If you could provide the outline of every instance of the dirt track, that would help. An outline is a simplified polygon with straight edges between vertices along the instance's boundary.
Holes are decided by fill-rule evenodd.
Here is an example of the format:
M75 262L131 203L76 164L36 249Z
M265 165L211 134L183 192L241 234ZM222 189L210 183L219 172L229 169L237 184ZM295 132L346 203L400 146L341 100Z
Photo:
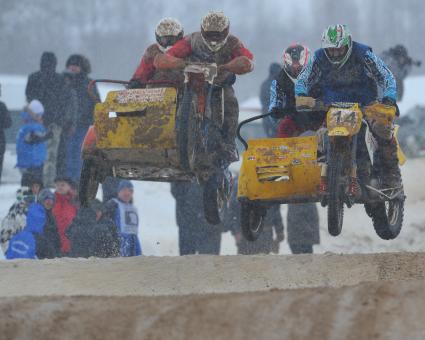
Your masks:
M191 338L208 339L304 339L322 339L399 338L420 339L425 338L425 253L389 253L372 255L260 256L148 258L101 260L16 261L0 263L0 339L63 339L85 338L112 339L187 339Z

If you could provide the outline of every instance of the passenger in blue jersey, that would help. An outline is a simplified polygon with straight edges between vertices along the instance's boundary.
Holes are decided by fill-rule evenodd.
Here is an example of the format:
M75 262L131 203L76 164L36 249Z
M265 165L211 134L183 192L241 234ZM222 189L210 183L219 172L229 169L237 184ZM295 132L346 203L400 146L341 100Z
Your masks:
M298 77L295 87L295 93L296 97L305 96L311 96L311 89L316 85L320 88L321 94L320 100L327 104L338 102L349 102L367 105L378 100L387 105L397 106L396 101L397 95L396 82L392 73L381 59L373 53L371 48L367 46L354 41L346 25L331 25L324 32L322 36L322 48L316 51L305 68ZM378 143L378 149L377 156L384 171L383 186L390 188L397 188L401 186L401 178L398 163L396 142L393 135L389 136L382 134L379 124L370 124L371 129ZM382 87L382 98L378 98L378 86ZM399 112L397 107L397 116Z
M131 182L127 180L121 180L118 186L117 194L117 198L114 198L107 202L105 206L110 215L109 215L115 223L118 229L120 241L120 255L126 257L142 255L141 245L138 236L138 230L139 222L137 209L133 204L133 198L134 188Z
M18 132L16 140L17 162L17 166L22 173L28 172L39 178L42 178L43 166L47 156L46 140L50 137L50 135L43 125L43 120L44 108L40 101L36 100L32 100L21 115L23 120L23 124Z

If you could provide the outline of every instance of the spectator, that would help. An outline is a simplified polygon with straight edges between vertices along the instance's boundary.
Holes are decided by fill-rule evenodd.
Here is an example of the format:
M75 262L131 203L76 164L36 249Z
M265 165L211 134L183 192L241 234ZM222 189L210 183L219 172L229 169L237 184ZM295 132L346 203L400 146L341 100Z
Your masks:
M204 216L203 207L202 189L200 185L196 183L186 182L175 182L171 184L171 192L176 201L176 222L179 229L179 247L180 255L199 254L212 254L219 255L220 251L221 236L222 230L221 226L210 225L206 220Z
M12 259L22 258L35 259L53 258L60 255L60 240L50 211L54 202L54 195L48 189L44 189L39 193L39 203L33 203L29 206L26 225L22 231L13 236L9 243L6 253L6 259Z
M1 223L0 232L0 245L4 253L7 250L9 241L14 235L23 230L26 224L26 218L29 205L34 202L37 202L38 195L43 186L41 178L37 178L26 172L22 177L21 188L17 190L16 200L10 208L6 216Z
M313 253L313 244L320 244L319 225L319 219L317 207L315 203L307 203L303 204L288 204L287 223L288 242L292 253L294 254Z
M117 192L117 198L112 199L106 203L106 211L108 212L109 216L114 222L118 230L120 242L120 255L124 257L137 256L143 254L138 236L138 231L139 221L137 209L133 204L133 200L134 188L131 182L127 180L121 180Z
M56 176L56 166L58 154L58 149L63 123L67 121L66 117L69 115L69 93L63 76L56 71L57 60L55 54L51 52L44 52L41 57L40 66L40 70L34 73L29 76L26 88L26 93L27 101L30 102L35 99L39 100L43 105L45 109L44 124L52 133L52 137L47 144L47 159L44 165L44 184L49 187L53 186L53 180Z
M5 104L1 101L0 102L0 185L1 183L2 172L3 166L3 162L6 145L5 133L4 130L9 128L12 126L12 122L10 114ZM1 84L0 86L0 97L1 95Z
M28 172L39 178L43 176L43 165L46 159L47 148L46 145L46 140L52 135L47 132L43 124L43 120L44 108L40 101L36 100L32 100L21 115L23 119L23 124L18 133L16 141L17 159L17 166L21 171L23 173Z
M396 80L397 92L397 100L400 101L402 100L404 92L404 80L408 75L411 71L413 65L418 67L421 65L421 61L416 61L411 58L408 54L406 47L400 44L398 44L382 53L382 59L386 64L390 70L393 74Z
M56 189L55 194L55 203L52 212L55 218L61 242L61 250L64 256L70 251L70 244L69 240L66 235L66 231L71 224L77 213L77 205L75 202L75 195L73 194L72 185L73 185L72 180L66 177L57 177L55 180L55 185Z
M117 228L111 219L107 216L104 205L98 200L93 200L90 204L90 208L80 208L75 219L67 231L67 235L71 245L70 257L82 257L87 258L92 256L105 258L110 257L115 257L120 255L120 246Z
M261 113L264 114L268 113L270 97L270 89L273 81L279 74L282 68L278 63L271 63L269 69L269 73L268 77L262 84L260 90ZM263 127L265 131L267 136L272 137L276 136L277 125L275 121L270 117L266 117L268 118L263 119Z
M90 125L93 125L93 113L96 102L100 100L100 98L96 87L94 87L94 92L97 100L93 99L87 92L88 85L91 80L88 76L91 70L91 67L88 59L81 55L71 55L66 62L66 71L65 76L67 77L71 87L75 94L77 101L77 105L69 124L69 129L66 143L66 175L74 181L78 182L80 178L80 174L82 165L81 154L81 149L82 143Z

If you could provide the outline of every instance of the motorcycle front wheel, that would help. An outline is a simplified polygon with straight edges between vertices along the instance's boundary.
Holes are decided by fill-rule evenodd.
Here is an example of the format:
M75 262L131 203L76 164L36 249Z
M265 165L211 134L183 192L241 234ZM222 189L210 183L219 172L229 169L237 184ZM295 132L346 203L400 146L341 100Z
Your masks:
M343 156L340 152L336 151L331 153L332 154L328 163L328 172L327 176L328 184L328 192L329 192L327 213L328 217L328 230L331 236L338 236L342 230L344 211L344 183L342 182L343 168Z

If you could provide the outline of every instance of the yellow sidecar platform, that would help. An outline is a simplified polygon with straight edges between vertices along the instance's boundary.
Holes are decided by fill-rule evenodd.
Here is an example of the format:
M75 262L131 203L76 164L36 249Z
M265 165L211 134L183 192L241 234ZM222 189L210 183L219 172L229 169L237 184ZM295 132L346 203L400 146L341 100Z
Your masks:
M243 154L243 158L239 176L238 187L238 196L239 200L257 201L257 200L283 203L312 202L318 201L318 194L321 170L317 162L317 148L318 140L317 136L310 136L308 137L255 139L248 141L248 149Z
M177 154L176 120L177 102L177 90L173 87L160 87L158 88L134 89L109 92L104 102L96 105L94 113L94 129L96 137L96 150L106 164L111 167L114 175L122 178L165 181L190 179L191 175L186 173L181 169Z

